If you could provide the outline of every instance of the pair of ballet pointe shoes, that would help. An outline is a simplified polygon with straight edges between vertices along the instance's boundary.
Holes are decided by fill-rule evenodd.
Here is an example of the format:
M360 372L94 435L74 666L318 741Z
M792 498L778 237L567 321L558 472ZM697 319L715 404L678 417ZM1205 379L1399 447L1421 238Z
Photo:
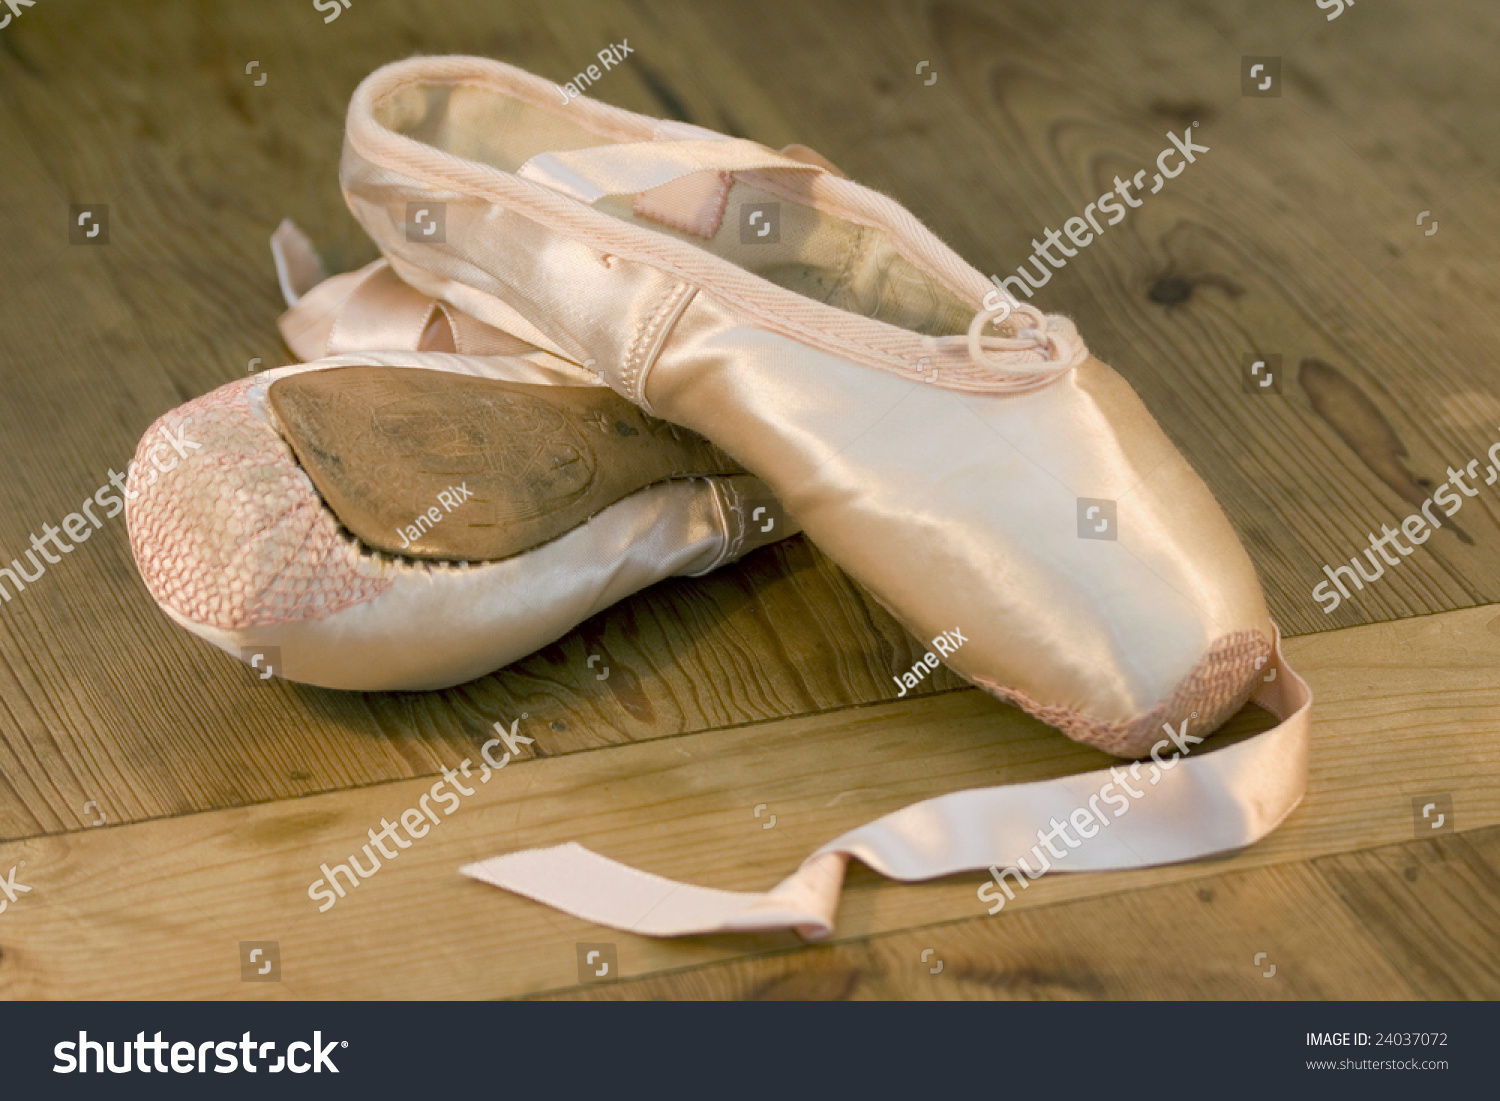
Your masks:
M1094 846L1104 867L1151 863L1249 843L1281 820L1301 795L1309 695L1284 663L1252 564L1212 496L1121 377L1089 354L1070 321L1008 299L894 201L850 181L810 149L775 150L684 124L653 120L580 97L560 104L556 85L501 63L471 58L420 58L387 66L364 80L351 102L341 175L348 204L385 256L362 271L322 280L307 242L286 226L277 238L288 344L308 362L236 381L161 418L202 445L187 463L148 482L149 431L130 478L126 518L143 579L169 617L228 652L278 645L286 677L343 689L435 688L473 678L535 650L615 601L666 576L702 574L799 528L922 640L945 639L940 658L964 678L1079 740L1120 756L1155 758L1157 814L1142 809ZM791 925L815 935L832 927L829 865L855 856L901 879L1014 862L1037 804L1011 796L984 808L941 809L937 843L919 815L830 843L773 893L753 896L666 884L574 847L500 858L469 873L610 924L662 933ZM1188 751L1252 696L1285 721L1266 735L1207 755ZM1216 824L1185 840L1171 823L1217 798ZM1043 804L1083 795L1057 780ZM973 852L957 835L985 834Z

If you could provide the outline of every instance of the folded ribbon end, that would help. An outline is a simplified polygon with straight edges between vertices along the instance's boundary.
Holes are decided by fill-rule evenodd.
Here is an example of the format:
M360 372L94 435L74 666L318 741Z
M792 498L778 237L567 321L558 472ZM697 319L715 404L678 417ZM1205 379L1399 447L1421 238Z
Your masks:
M839 853L824 853L810 859L795 873L766 893L727 891L681 883L634 869L571 842L551 848L519 851L460 867L461 874L543 903L593 923L643 935L663 937L713 933L795 928L808 939L821 939L832 933L847 857Z
M295 307L306 292L328 278L325 268L310 240L291 219L285 217L273 233L270 244L280 288L288 307Z

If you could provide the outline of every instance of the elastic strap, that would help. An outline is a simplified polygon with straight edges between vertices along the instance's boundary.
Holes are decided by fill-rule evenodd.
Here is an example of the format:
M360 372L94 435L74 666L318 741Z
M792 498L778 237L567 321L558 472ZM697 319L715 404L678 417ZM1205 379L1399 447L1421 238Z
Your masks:
M797 160L745 139L715 138L608 144L571 151L540 153L521 166L516 175L590 205L608 195L643 193L694 172L727 172L770 169L823 172L821 165Z

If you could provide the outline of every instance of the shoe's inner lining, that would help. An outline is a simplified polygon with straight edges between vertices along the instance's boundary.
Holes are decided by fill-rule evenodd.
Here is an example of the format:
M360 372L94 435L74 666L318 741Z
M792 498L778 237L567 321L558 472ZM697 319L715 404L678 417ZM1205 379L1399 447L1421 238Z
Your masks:
M299 373L276 381L269 387L269 402L282 433L321 496L345 528L370 547L406 557L482 562L509 557L562 535L610 505L647 486L673 478L744 473L741 467L699 435L651 417L606 388L515 384L415 368L349 367Z
M720 224L710 238L691 233L637 213L633 195L600 199L595 209L649 230L664 233L708 251L782 287L832 306L925 334L950 335L965 333L974 310L905 258L884 231L856 224L734 179ZM535 155L606 145L610 140L568 119L561 101L554 112L488 89L466 85L439 85L405 89L377 106L377 119L388 128L451 154L513 172ZM762 216L752 224L748 219L759 209Z

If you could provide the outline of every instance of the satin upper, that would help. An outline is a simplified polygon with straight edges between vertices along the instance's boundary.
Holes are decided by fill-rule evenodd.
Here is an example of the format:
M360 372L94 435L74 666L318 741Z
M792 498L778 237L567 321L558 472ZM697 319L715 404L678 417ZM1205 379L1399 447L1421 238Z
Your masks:
M529 179L499 170L509 143L529 155L546 144L538 135L486 135L483 164L428 158L424 139L449 140L443 109L457 94L420 100L398 91L406 137L388 135L357 112L372 109L356 94L341 173L350 206L403 280L588 369L647 411L696 430L764 479L811 538L924 642L953 629L967 641L941 659L966 677L1080 738L1116 752L1143 752L1166 722L1219 723L1244 701L1275 637L1253 567L1221 509L1124 380L1091 356L1049 384L1025 393L972 393L943 385L959 338L917 334L879 319L914 324L925 304L958 301L978 314L990 285L905 214L894 214L890 240L915 251L898 280L848 279L828 289L829 300L873 310L870 318L811 302L691 249L654 240L675 234L600 213L630 210L608 199L591 209ZM447 239L426 244L404 231L406 205L440 196L446 204ZM862 190L839 180L833 191L811 185L782 188L783 205L837 193L830 219L860 208ZM891 363L883 347L932 349L936 383L923 383ZM630 149L604 157L570 155L571 169L602 163L613 172L653 153L635 125ZM1114 538L1085 538L1079 522L1088 501L1113 503ZM747 197L760 198L775 172L757 171ZM444 72L487 63L445 58ZM658 181L667 170L646 166L639 178ZM712 154L714 142L692 145L693 158ZM1071 326L1060 325L1060 346L1072 347ZM785 318L765 313L776 302L788 306Z
M924 641L957 627L968 641L942 660L961 674L1019 688L1035 698L1106 720L1129 720L1148 711L1184 679L1216 639L1247 630L1273 634L1253 565L1213 497L1118 374L1093 358L1061 381L1031 394L999 396L958 393L910 382L808 349L738 323L731 308L699 294L682 314L644 386L653 409L707 435L768 482L808 535ZM1079 498L1116 501L1116 539L1080 538Z

